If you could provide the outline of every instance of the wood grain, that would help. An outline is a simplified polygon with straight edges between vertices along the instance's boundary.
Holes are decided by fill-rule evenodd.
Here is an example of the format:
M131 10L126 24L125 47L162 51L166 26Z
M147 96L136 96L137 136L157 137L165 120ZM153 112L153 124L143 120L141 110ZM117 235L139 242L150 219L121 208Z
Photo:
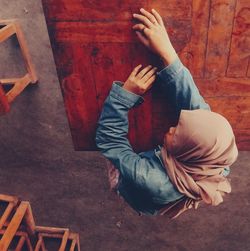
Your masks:
M134 67L141 63L145 66L149 64L156 65L160 70L163 66L158 57L141 45L131 28L136 21L132 18L132 13L138 13L141 6L147 9L155 8L162 16L172 42L182 61L191 72L201 93L214 111L223 114L230 122L237 137L237 143L240 150L250 150L249 107L250 85L250 2L246 0L161 0L151 1L141 0L137 1L127 0L114 1L80 0L43 0L43 5L64 100L75 150L97 150L94 140L97 121L100 115L103 104L114 81L125 81ZM178 121L178 114L169 102L167 96L159 87L159 83L155 83L153 87L144 97L145 103L129 111L129 121L130 125L128 137L133 148L136 152L150 150L158 144L162 144L163 135L170 127L176 125Z

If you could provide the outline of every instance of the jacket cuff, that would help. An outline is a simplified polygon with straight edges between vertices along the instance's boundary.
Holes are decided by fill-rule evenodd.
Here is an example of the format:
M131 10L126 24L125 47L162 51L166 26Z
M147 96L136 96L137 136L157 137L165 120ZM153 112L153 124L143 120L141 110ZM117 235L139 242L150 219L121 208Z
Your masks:
M127 90L122 87L124 83L120 81L113 81L112 88L111 87L110 95L118 100L123 104L124 104L129 108L135 107L144 102L144 98L141 96Z
M178 55L177 56L177 57L171 64L167 66L159 72L157 72L157 76L158 76L162 79L170 81L175 78L175 77L184 67L184 66L180 59Z

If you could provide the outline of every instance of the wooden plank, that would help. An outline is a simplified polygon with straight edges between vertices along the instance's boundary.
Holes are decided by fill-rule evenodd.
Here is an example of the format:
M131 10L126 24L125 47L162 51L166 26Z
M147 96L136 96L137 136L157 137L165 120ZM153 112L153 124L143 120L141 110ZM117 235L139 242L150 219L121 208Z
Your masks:
M24 217L24 218L26 225L27 232L28 232L30 236L34 236L35 234L35 223L31 207L29 202L27 202L28 204L26 213Z
M40 251L40 249L42 245L42 240L43 242L42 237L40 237L36 244L34 251Z
M193 0L192 5L192 33L191 37L189 41L186 45L180 52L180 57L185 65L187 66L194 77L204 77L204 72L205 60L204 60L206 49L207 40L208 26L209 18L210 4L210 0ZM186 32L184 30L184 35Z
M0 28L0 43L3 42L11 36L16 33L16 30L14 25L12 24L7 24L9 25L4 26L6 27Z
M204 99L210 104L212 110L221 114L227 118L234 129L250 129L250 109L249 111L250 103L250 98L248 97L237 97L231 96L233 97L208 97Z
M238 78L216 77L215 78L205 79L194 79L195 82L202 96L207 97L221 97L228 96L249 97L250 95L250 79L248 78L243 79L239 78Z
M26 245L28 249L28 251L33 251L33 247L32 246L29 238L27 233L23 231L17 231L15 234L15 236L24 237L26 242ZM1 236L2 235L6 232L6 229L1 229L0 232Z
M132 128L133 130L129 130L130 140L136 152L148 150L148 146L151 144L152 138L152 124L153 118L151 102L152 104L152 90L149 90L146 94L142 95L144 98L143 104L136 107L130 111L130 112L133 117L133 121L130 121L129 128ZM148 50L139 44L136 43L131 46L130 56L132 65L131 70L138 65L142 63L142 68L143 68L150 64L155 66L150 57ZM134 132L133 134L132 136L132 132Z
M15 249L15 251L21 251L26 239L25 236L21 236L19 240Z
M16 204L12 202L9 202L9 203L0 219L0 228L1 230L4 225L6 221L10 215L10 214L13 210L13 208L14 208Z
M66 247L69 235L69 230L66 230L64 234L63 235L60 247L58 251L64 251Z
M249 69L250 49L250 31L249 27L250 21L250 0L238 0L237 3L235 13L234 25L233 29L231 45L229 63L227 71L227 76L232 77L246 77L246 76L250 77Z
M79 234L77 233L70 232L69 236L69 240L70 239L74 241L76 241L76 247L77 247L76 251L80 251L80 245ZM73 242L72 241L72 245L71 248L73 246ZM73 250L75 250L74 248Z
M242 151L249 151L250 147L250 139L249 141L250 135L250 130L248 129L238 129L234 131L235 135L238 148Z
M210 15L209 25L208 30L208 38L206 55L205 64L205 77L218 76L225 76L226 70L227 68L230 45L230 41L232 33L233 22L235 6L236 4L236 0L211 0Z
M65 231L69 231L69 229L68 228L64 228L50 227L40 226L36 226L35 229L36 232L45 233L55 233L64 234Z
M70 251L75 251L76 244L76 240L74 239L73 239L70 247Z
M163 0L154 1L150 2L145 0L141 0L135 1L131 0L121 1L118 3L114 1L91 1L93 2L87 1L73 0L69 1L65 0L42 0L44 9L46 15L51 21L56 22L64 20L71 21L87 21L91 20L96 21L108 21L127 20L135 10L138 12L139 8L144 7L145 9L149 9L154 8L158 10L163 11L166 16L169 17L173 16L173 12L175 15L176 19L182 19L180 18L190 17L192 14L191 6L192 0L181 0L183 1L173 0L169 1ZM109 13L110 9L112 9L112 13Z
M6 79L0 79L0 81L3 85L6 84L12 84L20 80L20 78L10 78Z
M132 29L132 25L136 23L132 18L132 14L130 18L127 22L118 21L116 22L74 22L55 22L57 23L49 22L49 30L50 36L54 41L61 42L72 42L91 43L96 41L103 43L133 43L139 40ZM170 37L173 44L177 51L181 51L185 45L191 38L191 19L178 20L172 17L168 19L167 24L168 29L170 33Z
M13 102L13 101L25 88L31 81L30 74L28 73L23 77L18 80L18 81L14 83L14 85L6 94L7 99L9 103Z
M62 59L62 62L66 62L61 67L59 64L59 74L66 110L71 130L73 142L76 150L79 150L79 145L83 148L95 149L96 145L93 136L95 133L95 129L99 111L97 100L97 96L93 73L89 63L91 60L90 50L88 45L74 44L70 48L72 54L61 54L58 58L58 60ZM64 72L64 66L69 63L69 59L71 63L70 69ZM62 70L64 74L61 74Z
M2 251L6 251L8 248L15 234L18 229L25 214L28 206L28 203L26 202L21 202L14 215L5 232L1 240L0 241L0 250Z
M119 43L128 42L133 42L136 36L135 35L131 28L133 23L118 21L116 22L106 22L108 23L102 22L88 22L84 23L80 22L64 22L50 23L51 29L50 33L55 32L54 36L57 42L72 42L89 43L97 41L101 43L116 42L121 42Z
M3 194L0 194L0 201L12 202L16 205L19 200L18 197L14 196L7 195Z
M71 21L87 21L91 20L96 21L108 21L127 20L131 15L133 10L138 10L142 6L147 6L147 0L141 0L135 1L131 0L113 1L89 1L73 0L69 1L65 0L44 0L42 1L45 14L50 20L55 21L60 21L64 20ZM112 12L109 11L112 10Z

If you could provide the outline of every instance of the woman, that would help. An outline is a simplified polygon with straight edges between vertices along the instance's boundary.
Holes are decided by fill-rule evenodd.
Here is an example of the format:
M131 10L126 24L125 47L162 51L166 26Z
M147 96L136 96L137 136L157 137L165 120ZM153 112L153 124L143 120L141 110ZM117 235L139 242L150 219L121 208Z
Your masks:
M115 184L115 189L138 213L150 215L167 214L173 218L190 208L197 208L200 201L213 205L219 205L223 200L222 196L231 191L231 187L227 177L230 171L229 167L237 160L238 152L233 131L228 121L221 115L210 110L210 106L205 102L194 82L189 70L183 65L171 43L162 19L158 12L152 8L152 13L140 8L141 14L132 15L141 22L132 26L143 44L160 56L166 67L157 73L155 68L150 65L142 69L140 64L135 68L125 82L114 81L109 95L104 102L103 110L100 117L96 134L96 144L105 157L113 164L114 169L110 169L111 178ZM133 150L127 138L128 128L128 112L130 108L141 104L144 100L142 96L152 85L158 76L164 91L168 93L180 112L178 124L167 132L163 140L163 146L159 146L155 149L137 154Z

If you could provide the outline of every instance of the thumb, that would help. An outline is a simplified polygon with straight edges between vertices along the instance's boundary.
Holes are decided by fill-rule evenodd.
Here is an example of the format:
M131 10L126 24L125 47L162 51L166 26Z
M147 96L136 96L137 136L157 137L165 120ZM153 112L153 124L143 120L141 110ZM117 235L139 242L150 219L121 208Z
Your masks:
M149 42L140 32L136 31L135 32L137 35L140 41L147 47L149 47Z

